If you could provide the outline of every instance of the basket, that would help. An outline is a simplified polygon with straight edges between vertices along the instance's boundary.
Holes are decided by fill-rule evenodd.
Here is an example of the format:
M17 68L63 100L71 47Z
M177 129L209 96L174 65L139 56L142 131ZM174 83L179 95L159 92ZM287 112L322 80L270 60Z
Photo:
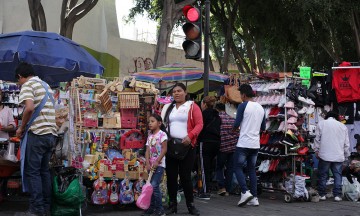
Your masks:
M121 138L120 143L120 149L124 150L125 149L139 149L144 147L145 142L145 138L141 131L134 129L132 129L124 134Z

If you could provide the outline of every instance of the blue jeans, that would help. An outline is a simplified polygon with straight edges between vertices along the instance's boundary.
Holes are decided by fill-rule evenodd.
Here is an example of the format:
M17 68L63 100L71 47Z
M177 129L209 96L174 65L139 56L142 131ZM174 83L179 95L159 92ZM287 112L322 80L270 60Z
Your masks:
M162 205L162 193L161 195L159 184L160 186L161 181L164 171L164 167L160 167L160 165L154 172L151 180L151 184L153 187L153 193L151 198L151 202L150 209L151 210L158 212L164 212L164 209Z
M52 153L52 150L55 145L55 136L51 134L41 135L37 135L30 132L29 131L28 135L26 151L25 157L24 174L27 179L28 183L28 187L30 196L29 201L29 210L34 213L45 213L46 211L50 211L51 199L51 177L49 167L50 158Z
M258 153L259 149L254 149L237 147L234 154L234 171L238 182L241 188L242 193L245 193L248 189L247 190L246 178L244 172L244 167L246 167L247 171L248 176L249 174L250 184L250 190L251 194L255 197L257 197L257 180L255 167Z
M233 171L233 157L234 153L232 152L219 152L217 156L217 162L216 173L217 177L218 185L220 189L225 188L227 192L230 192L231 191ZM226 167L226 172L224 177L224 175L224 167Z
M333 194L334 198L336 196L340 196L341 198L342 190L342 162L329 162L321 159L319 160L318 169L319 174L318 191L320 196L325 196L326 194L326 183L328 178L329 170L330 169L331 169L334 179Z

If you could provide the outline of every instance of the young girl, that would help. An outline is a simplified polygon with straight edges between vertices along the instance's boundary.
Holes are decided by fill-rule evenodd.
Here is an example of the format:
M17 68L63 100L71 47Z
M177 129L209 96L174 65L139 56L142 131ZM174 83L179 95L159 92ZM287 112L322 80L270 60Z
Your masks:
M167 140L168 138L165 132L165 127L162 122L162 118L156 114L152 114L149 118L149 128L150 130L146 145L147 146L146 153L146 167L148 171L151 169L154 171L151 181L151 185L153 186L153 191L150 208L141 215L148 216L152 215L161 216L166 215L163 208L162 203L162 199L160 190L159 186L162 178L165 167L165 156L167 149Z

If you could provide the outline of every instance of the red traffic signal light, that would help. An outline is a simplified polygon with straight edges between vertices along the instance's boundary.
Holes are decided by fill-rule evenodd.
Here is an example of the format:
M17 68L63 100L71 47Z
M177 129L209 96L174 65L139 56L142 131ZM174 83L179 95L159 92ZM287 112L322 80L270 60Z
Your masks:
M188 5L183 8L183 13L188 22L187 22L182 26L186 39L183 43L182 45L186 55L184 56L188 59L197 59L201 58L202 35L202 30L201 25L202 27L201 18L201 13L199 9L190 5Z
M188 5L183 8L183 13L186 19L191 22L195 22L199 20L200 16L200 11L199 9L189 5Z

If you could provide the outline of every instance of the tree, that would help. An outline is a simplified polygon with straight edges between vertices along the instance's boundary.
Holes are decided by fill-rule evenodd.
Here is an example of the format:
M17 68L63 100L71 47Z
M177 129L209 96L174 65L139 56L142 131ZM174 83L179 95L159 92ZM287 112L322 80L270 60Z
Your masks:
M142 14L147 11L150 19L159 21L160 27L158 31L157 40L157 44L154 59L154 67L165 65L167 62L167 49L170 42L170 37L173 29L175 25L182 16L182 8L187 5L193 4L197 0L135 0L135 7L131 9L130 13L129 18L132 19L138 14Z
M63 0L60 18L61 23L60 30L60 35L62 35L71 39L72 39L72 36L75 23L82 18L97 4L98 0L84 0L82 3L78 4L78 0Z
M64 36L70 39L72 39L73 30L76 22L82 18L97 4L98 0L83 0L80 4L78 0L63 0L61 9L60 22L61 23L60 30L60 35ZM32 26L33 30L38 31L47 31L45 12L41 3L41 0L28 0L29 9L30 13Z
M43 7L41 3L41 0L28 0L29 12L30 10L31 23L33 30L40 31L47 31L47 28L45 14Z

